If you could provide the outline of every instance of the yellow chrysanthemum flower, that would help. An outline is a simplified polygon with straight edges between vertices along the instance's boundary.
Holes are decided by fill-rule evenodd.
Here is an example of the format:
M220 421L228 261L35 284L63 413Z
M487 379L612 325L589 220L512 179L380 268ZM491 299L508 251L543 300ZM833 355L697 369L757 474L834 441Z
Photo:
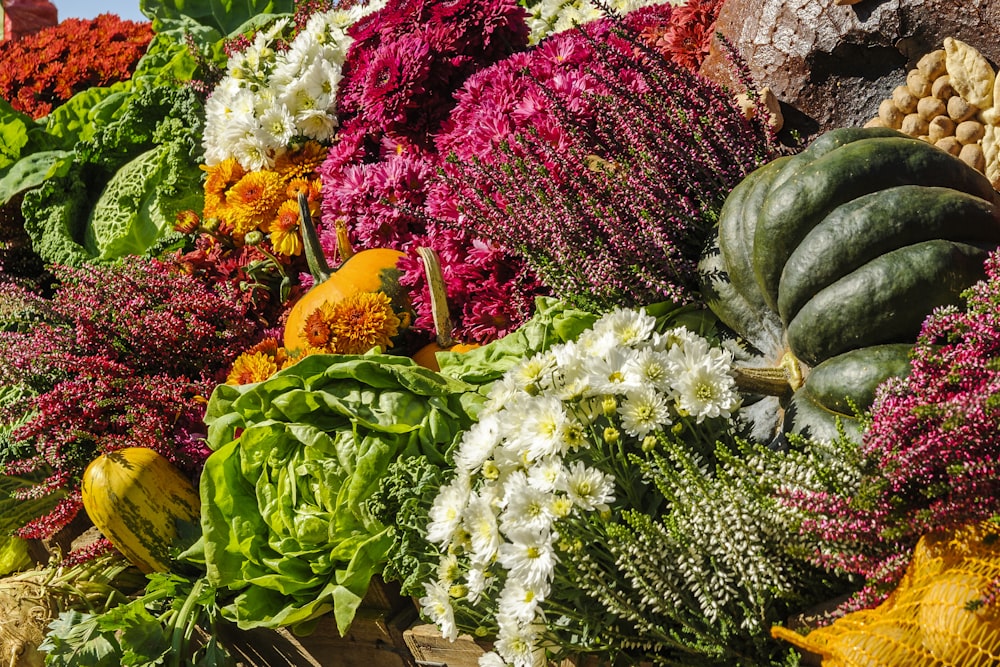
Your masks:
M280 175L270 170L261 170L248 173L229 189L227 198L228 210L228 220L232 224L234 235L242 236L272 219L279 204L283 199L284 186Z
M226 381L230 385L240 385L264 381L278 370L274 357L264 352L244 352L235 360Z
M311 177L322 164L326 157L328 151L318 141L310 140L305 143L301 149L283 153L275 158L274 170L282 175L286 182L294 179Z
M207 174L204 186L206 195L213 195L222 198L227 190L247 173L235 158L229 158L215 165L201 167Z
M277 254L289 256L297 256L303 252L303 243L300 231L300 217L299 207L296 201L286 200L279 206L276 218L269 224L270 238L272 247Z

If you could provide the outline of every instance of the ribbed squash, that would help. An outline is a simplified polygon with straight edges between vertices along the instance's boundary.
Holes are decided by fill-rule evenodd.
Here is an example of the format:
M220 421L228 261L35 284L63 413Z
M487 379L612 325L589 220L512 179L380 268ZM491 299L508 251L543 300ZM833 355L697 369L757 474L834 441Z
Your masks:
M284 346L289 353L294 354L308 347L308 342L304 334L304 328L308 317L325 303L333 304L360 292L382 292L390 298L393 310L400 319L400 332L405 331L412 321L412 312L408 292L398 283L401 272L397 267L399 260L406 256L403 252L387 248L372 248L355 253L348 242L345 229L338 229L338 244L340 248L342 262L335 272L331 270L322 252L305 198L300 194L301 227L307 260L315 285L294 304L287 315L283 335Z
M825 438L833 433L834 418L852 416L851 401L862 410L870 405L875 387L889 377L907 374L909 351L926 317L938 306L961 303L960 292L984 277L984 260L1000 242L998 196L984 175L936 147L887 128L844 128L825 133L798 155L779 158L753 171L733 190L722 208L716 236L711 239L700 263L703 295L720 320L761 353L762 371L748 370L747 384L754 393L783 393L782 406L789 408L785 428ZM748 377L779 380L771 388Z
M169 570L171 549L178 536L177 521L198 523L200 515L200 500L198 491L190 480L163 456L151 449L143 447L130 447L101 455L88 465L82 478L82 500L88 516L105 537L133 564L144 572L160 572Z

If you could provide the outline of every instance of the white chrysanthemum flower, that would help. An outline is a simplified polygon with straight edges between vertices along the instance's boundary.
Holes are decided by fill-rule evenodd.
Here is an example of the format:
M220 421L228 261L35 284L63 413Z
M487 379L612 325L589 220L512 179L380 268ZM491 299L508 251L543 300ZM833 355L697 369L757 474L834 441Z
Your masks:
M458 636L458 630L454 616L454 611L449 592L450 584L438 581L424 583L426 595L419 600L423 612L439 629L443 636L452 641L456 640Z
M268 145L277 148L287 145L296 134L296 125L294 119L285 107L278 105L272 105L260 117L260 124Z
M464 510L463 525L468 536L472 559L476 562L487 564L492 562L495 558L501 542L501 537L495 509L491 496L475 493Z
M549 586L547 585L542 589L526 586L515 580L508 580L501 591L498 602L498 614L508 616L522 624L528 624L536 620L539 611L540 603L544 600L548 593Z
M675 327L663 333L663 342L665 347L672 357L683 354L695 357L699 357L707 353L709 346L708 342L702 337L685 327Z
M581 461L574 461L567 470L561 482L560 489L564 491L576 506L585 511L607 511L610 503L615 500L614 491L615 478L595 468L588 467Z
M586 360L585 371L590 388L588 396L603 395L620 395L636 389L642 386L642 382L638 375L632 372L630 362L639 352L630 348L620 348L616 347L609 350L603 357Z
M454 457L454 466L459 473L474 474L480 470L485 462L493 456L495 448L501 443L501 427L497 413L487 413L480 418L470 429L464 432Z
M552 386L552 377L556 367L556 361L552 353L540 353L520 362L507 372L516 386L523 392L534 394L543 389Z
M486 403L480 413L480 419L483 415L492 414L504 410L513 400L523 395L523 390L518 381L512 374L508 372L492 384L487 394L487 398Z
M511 445L524 452L528 460L533 462L553 455L563 453L567 447L566 429L569 425L570 419L563 402L555 396L542 395L530 400L522 401L524 410L507 410L510 416L521 420L515 433L511 434Z
M618 408L618 413L621 417L621 428L630 435L637 438L643 438L651 432L671 423L672 419L669 405L663 394L650 387L642 387L627 393Z
M640 309L617 308L601 317L593 326L593 330L599 335L610 334L616 347L636 347L645 342L649 339L654 330L656 322L655 318Z
M552 494L533 486L524 470L512 473L504 486L505 492L503 503L504 509L500 516L502 531L508 534L512 532L529 532L535 534L548 533L555 518L552 509Z
M468 503L471 492L471 479L465 475L457 475L451 482L440 490L433 503L429 513L429 522L426 537L430 542L441 545L446 545L451 543L457 534L462 522L464 511Z
M494 578L491 574L491 567L492 563L483 563L472 560L466 575L466 594L465 599L472 604L476 604L484 592L492 585Z
M478 660L478 667L507 667L507 663L498 653L491 651L480 656Z
M616 347L615 339L609 330L600 331L596 331L592 328L586 330L580 334L575 342L577 355L579 359L584 360L595 358L602 358L610 351Z
M498 625L497 639L494 646L498 654L508 663L514 667L544 667L547 663L544 647L538 646L539 628L536 624L521 623L516 618L499 613L497 617Z
M545 492L551 492L559 486L561 480L565 473L561 458L557 456L552 456L539 460L535 461L527 471L527 479L529 484L533 487Z
M732 373L729 353L714 347L710 353L705 355L699 363L689 365L682 370L675 383L676 401L679 412L692 416L700 424L705 418L729 417L739 406L740 400Z
M439 561L437 571L437 580L443 584L449 586L455 583L459 578L461 571L459 564L458 555L451 553L445 553Z
M646 348L638 350L637 354L626 362L626 375L638 377L641 384L650 386L662 392L669 394L674 377L674 366L664 353L653 348Z
M498 561L508 572L508 578L513 578L526 586L540 588L550 583L558 558L551 540L551 535L548 531L540 532L521 527L513 529L507 533L508 542L501 544L498 554Z
M246 169L250 171L259 171L273 166L273 146L269 143L267 134L259 127L248 128L240 134L237 139L230 144L233 156Z

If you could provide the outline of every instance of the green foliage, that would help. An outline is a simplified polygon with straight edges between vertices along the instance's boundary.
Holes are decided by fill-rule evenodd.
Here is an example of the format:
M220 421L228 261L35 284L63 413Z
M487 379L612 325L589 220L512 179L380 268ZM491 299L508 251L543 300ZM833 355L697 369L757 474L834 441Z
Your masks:
M249 21L270 14L291 13L294 9L294 0L140 0L140 9L144 15L154 19L154 27L163 21L176 20L187 18L203 25L219 30L222 35L228 35L237 31Z
M783 506L776 493L780 485L794 483L809 488L818 484L806 453L778 453L764 446L741 442L717 443L714 450L701 454L673 434L664 433L658 449L645 457L633 456L633 462L666 499L666 510L657 516L632 509L624 511L620 519L603 527L596 525L589 539L606 546L600 549L585 548L570 562L588 595L633 627L621 626L623 645L636 644L657 664L734 666L787 665L792 651L769 636L770 626L785 623L788 617L845 591L849 583L807 563L814 546L798 534L801 513Z
M120 665L124 667L152 667L156 665L217 667L230 664L229 654L219 642L214 631L217 617L216 591L201 578L187 579L175 574L158 573L151 574L144 594L133 600L111 608L103 613L84 613L74 610L62 612L52 623L40 650L47 652L46 665L60 667L87 665ZM192 642L193 630L198 624L210 632L205 644Z
M127 99L124 106L116 110L114 119L99 128L89 140L81 141L70 155L55 164L56 171L39 187L25 193L22 211L35 251L47 262L74 265L97 260L112 260L123 255L153 253L180 237L171 230L177 211L189 208L199 210L202 200L199 143L202 121L200 100L191 89L168 86L143 87Z

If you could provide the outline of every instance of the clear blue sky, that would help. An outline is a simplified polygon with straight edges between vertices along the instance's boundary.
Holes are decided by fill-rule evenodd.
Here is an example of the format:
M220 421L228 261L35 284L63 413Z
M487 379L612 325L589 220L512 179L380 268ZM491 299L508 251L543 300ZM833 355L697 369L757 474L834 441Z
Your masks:
M149 20L139 11L139 0L53 0L53 4L57 7L59 19L74 18L91 19L102 13L113 13L126 20L141 21Z

